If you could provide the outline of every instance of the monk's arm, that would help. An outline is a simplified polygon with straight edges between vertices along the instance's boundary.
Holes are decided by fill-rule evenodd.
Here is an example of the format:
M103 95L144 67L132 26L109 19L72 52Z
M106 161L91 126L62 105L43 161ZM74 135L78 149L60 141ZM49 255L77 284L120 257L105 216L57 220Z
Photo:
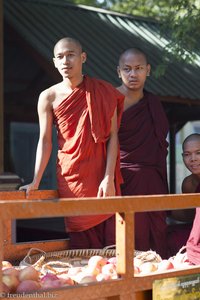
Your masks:
M103 180L100 185L97 197L114 196L115 196L115 185L114 181L115 177L115 173L116 163L118 151L118 138L117 117L117 113L115 109L115 111L112 119L110 137L107 146L107 157L105 175Z
M172 210L171 213L171 217L176 220L178 221L185 222L193 222L195 214L195 209L178 209L176 210ZM182 185L182 193L195 193L195 189L193 184L192 181L192 177L190 176L188 176L183 180Z
M20 189L24 189L28 192L27 193L31 190L39 189L38 188L41 180L45 169L48 163L51 154L52 148L52 131L53 117L52 110L48 96L46 91L45 91L40 94L40 95L38 103L38 109L39 123L40 131L38 143L37 147L35 164L34 175L32 183L29 184L25 186L20 187Z

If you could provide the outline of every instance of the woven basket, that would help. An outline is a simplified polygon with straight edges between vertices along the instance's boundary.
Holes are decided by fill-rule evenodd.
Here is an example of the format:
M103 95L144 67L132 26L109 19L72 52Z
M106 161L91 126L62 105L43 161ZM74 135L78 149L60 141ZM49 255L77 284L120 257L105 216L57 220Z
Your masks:
M56 274L63 273L61 272L66 272L66 269L77 267L78 268L87 266L89 258L95 255L98 255L107 258L116 257L116 249L111 249L107 247L103 249L82 249L68 250L49 252L45 252L39 249L35 248L31 248L28 253L25 257L20 263L19 267L22 268L26 266L33 266L38 270L39 270L41 274L45 274L49 272ZM153 251L145 251L147 252L135 250L133 257L137 257L144 261L159 261L161 257ZM37 252L36 254L32 254L33 252Z
M106 249L108 248L100 249L84 249L68 250L49 252L45 252L39 249L35 248L31 248L27 254L21 262L20 261L19 267L32 266L44 273L48 271L58 270L61 271L65 268L78 267L82 267L86 266L90 257L96 255L100 255L107 258L113 257L116 253L116 249ZM34 254L33 252L38 252Z
M86 260L95 255L100 255L104 257L110 257L115 256L116 250L114 249L84 249L66 250L50 252L45 252L39 249L35 248L31 248L28 253L20 263L20 266L26 266L35 264L41 257L44 257L44 261L47 262L54 260L58 260L67 262L71 263L77 260L77 261L82 260ZM32 254L32 252L36 252L35 251L40 253Z
M84 249L66 250L50 252L45 252L39 249L35 248L31 248L27 254L24 258L20 263L21 267L33 265L37 264L38 261L42 260L42 261L41 265L46 263L58 261L63 263L69 264L69 268L71 266L83 266L87 264L88 260L91 256L98 255L102 256L103 257L110 258L116 256L116 249L111 249L109 248L114 246L110 246L102 249ZM136 256L142 253L142 251L136 251L135 249L134 256ZM34 254L33 253L33 252L38 252Z

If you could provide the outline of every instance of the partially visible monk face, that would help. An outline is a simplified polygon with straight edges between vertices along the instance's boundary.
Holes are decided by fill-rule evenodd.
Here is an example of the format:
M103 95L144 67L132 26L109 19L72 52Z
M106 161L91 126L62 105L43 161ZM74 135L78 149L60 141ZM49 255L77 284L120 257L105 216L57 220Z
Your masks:
M128 52L123 55L119 63L118 69L118 73L122 80L122 84L126 86L128 89L135 90L142 90L144 87L144 83L145 85L146 78L150 71L150 66L147 62L145 56L141 53L137 53Z
M193 139L188 141L184 144L182 156L183 156L183 160L185 165L190 172L197 175L200 175L200 139Z
M86 58L86 53L82 51L81 46L77 43L72 40L62 39L61 41L57 43L54 49L54 64L63 78L70 78L68 79L77 78L81 76L82 76L82 64L85 62Z

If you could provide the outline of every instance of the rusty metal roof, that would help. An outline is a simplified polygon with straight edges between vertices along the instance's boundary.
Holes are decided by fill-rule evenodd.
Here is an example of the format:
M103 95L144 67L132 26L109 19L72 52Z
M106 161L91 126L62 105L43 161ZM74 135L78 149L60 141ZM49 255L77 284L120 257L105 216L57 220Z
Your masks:
M88 59L84 71L89 75L104 79L111 82L116 86L120 83L117 75L116 68L120 52L127 48L136 46L142 48L147 53L153 69L160 63L164 47L167 41L159 36L159 23L149 19L136 17L95 8L77 5L70 5L67 1L63 0L6 0L4 3L4 17L6 22L9 23L32 48L51 63L53 47L57 40L65 36L71 36L79 39L88 55ZM200 72L200 51L198 60L195 65L188 65L180 63L170 64L165 75L158 79L152 76L148 78L146 85L146 89L160 96L171 96L189 99L200 100L200 86L199 82Z

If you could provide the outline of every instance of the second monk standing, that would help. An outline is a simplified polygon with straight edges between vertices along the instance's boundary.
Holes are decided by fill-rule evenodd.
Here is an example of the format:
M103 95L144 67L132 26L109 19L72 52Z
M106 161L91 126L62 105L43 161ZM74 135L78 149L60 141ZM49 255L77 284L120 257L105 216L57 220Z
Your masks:
M139 48L131 48L123 52L119 58L118 75L122 80L122 84L118 89L125 97L124 109L119 134L121 165L121 169L124 182L122 186L122 195L143 195L164 194L168 193L166 165L167 150L168 144L166 140L168 129L168 122L161 104L157 98L144 90L145 81L150 72L150 66L148 63L146 55ZM135 214L135 249L145 251L152 249L161 255L162 259L167 256L166 228L166 213L163 211L157 212L144 212Z

